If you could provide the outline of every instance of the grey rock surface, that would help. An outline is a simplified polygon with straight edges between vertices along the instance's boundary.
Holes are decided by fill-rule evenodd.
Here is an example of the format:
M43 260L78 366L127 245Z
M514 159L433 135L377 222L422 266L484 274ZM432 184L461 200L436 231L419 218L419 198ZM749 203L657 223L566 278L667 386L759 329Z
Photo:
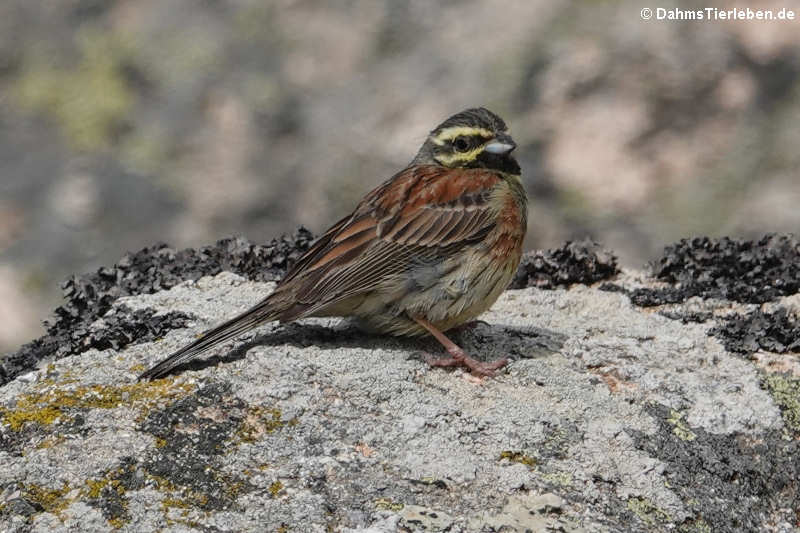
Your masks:
M214 324L262 299L274 287L225 272L155 293L118 299L109 314L120 306L193 316L187 328L171 330L160 339L115 350L94 350L49 362L0 388L0 531L332 531L370 533L397 531L541 531L596 532L639 531L796 531L798 526L798 428L791 426L793 391L780 396L764 383L768 372L757 361L728 351L710 332L715 320L690 324L632 304L627 294L583 286L545 291L531 288L507 291L477 326L455 336L473 356L488 359L507 354L513 361L495 379L477 379L463 372L427 368L422 355L441 351L433 340L407 340L363 334L345 321L320 318L287 325L272 324L166 379L136 383L137 374ZM669 309L725 314L741 304L695 298ZM613 282L626 290L655 285L644 274L625 270Z

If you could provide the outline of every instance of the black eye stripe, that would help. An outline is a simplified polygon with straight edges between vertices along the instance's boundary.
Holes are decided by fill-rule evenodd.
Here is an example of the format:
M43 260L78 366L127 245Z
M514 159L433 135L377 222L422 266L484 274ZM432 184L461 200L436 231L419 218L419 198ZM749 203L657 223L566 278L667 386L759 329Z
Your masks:
M453 147L458 150L465 151L477 147L485 142L489 139L481 135L475 134L473 135L462 135L455 138L451 141Z

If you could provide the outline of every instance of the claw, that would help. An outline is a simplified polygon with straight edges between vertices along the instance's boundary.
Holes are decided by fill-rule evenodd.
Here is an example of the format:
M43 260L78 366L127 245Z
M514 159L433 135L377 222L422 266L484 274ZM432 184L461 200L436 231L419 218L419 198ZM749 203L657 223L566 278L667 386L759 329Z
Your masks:
M444 367L463 366L471 370L472 373L478 376L493 377L497 369L501 368L508 364L508 358L503 358L488 362L482 362L467 356L464 350L448 339L445 335L426 320L419 318L413 319L429 331L445 348L451 357L443 358L434 358L426 355L425 360L430 366L437 367Z

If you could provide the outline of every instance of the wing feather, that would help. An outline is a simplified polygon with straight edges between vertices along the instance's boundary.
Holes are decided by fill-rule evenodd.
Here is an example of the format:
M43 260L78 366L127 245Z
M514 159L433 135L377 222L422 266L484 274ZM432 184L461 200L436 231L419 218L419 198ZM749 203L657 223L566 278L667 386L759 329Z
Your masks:
M368 194L352 215L341 220L325 233L297 263L279 289L292 289L297 301L290 318L306 316L351 296L377 289L389 279L394 278L421 261L432 262L449 256L466 244L479 241L493 228L497 214L489 193L502 179L496 174L482 169L450 169L432 165L406 169Z

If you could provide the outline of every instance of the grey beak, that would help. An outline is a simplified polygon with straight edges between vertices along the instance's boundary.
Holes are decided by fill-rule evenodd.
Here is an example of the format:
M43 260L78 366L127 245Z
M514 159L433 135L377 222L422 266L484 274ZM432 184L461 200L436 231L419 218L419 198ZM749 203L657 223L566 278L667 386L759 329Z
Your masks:
M516 144L508 135L499 135L485 146L484 150L489 153L500 155L506 155L512 152L516 148Z

